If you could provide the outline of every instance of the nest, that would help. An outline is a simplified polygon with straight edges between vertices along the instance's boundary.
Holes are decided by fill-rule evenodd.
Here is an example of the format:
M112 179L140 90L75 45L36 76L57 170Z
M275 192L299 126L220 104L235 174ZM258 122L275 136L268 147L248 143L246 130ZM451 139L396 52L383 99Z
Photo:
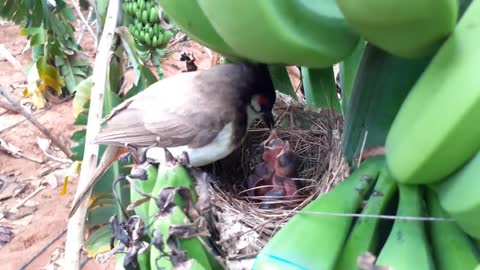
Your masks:
M247 266L235 267L234 264L242 260L254 257L277 231L298 211L321 194L325 193L347 176L349 168L342 158L340 147L340 137L343 121L341 116L330 110L318 112L314 111L284 95L278 92L277 101L274 109L277 124L276 131L280 138L289 142L291 147L301 160L301 164L298 172L300 177L295 180L303 183L294 200L286 201L281 201L283 207L267 209L261 209L258 204L247 195L245 183L245 178L253 172L255 165L262 161L262 142L266 140L271 133L258 122L255 127L249 130L246 140L242 147L223 160L215 164L212 172L221 180L212 185L211 194L212 211L215 218L215 228L218 232L216 243L217 247L227 260L230 269L251 269Z

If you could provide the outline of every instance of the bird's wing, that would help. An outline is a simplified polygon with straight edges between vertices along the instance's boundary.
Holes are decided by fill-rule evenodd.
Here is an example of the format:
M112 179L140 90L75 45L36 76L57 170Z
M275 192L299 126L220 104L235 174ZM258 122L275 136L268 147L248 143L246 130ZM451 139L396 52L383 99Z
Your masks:
M234 114L222 115L220 106L223 101L221 95L203 95L204 91L216 86L202 84L195 80L195 73L191 72L192 74L173 77L158 82L134 97L120 104L106 119L105 124L94 142L102 144L148 146L155 144L162 147L173 147L187 144L191 147L200 147L210 142L228 122L233 121ZM157 93L164 90L162 94Z

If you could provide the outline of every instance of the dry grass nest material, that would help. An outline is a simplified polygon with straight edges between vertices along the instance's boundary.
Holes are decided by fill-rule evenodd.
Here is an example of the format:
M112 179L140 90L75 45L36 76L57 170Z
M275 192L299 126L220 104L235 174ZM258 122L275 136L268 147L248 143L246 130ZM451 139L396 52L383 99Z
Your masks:
M305 184L299 191L299 197L293 201L288 202L288 207L268 209L261 209L258 204L247 196L245 184L245 178L252 173L256 164L261 162L263 150L261 143L270 135L269 130L262 127L260 122L250 130L243 147L225 159L215 165L214 174L221 180L211 186L211 195L212 211L215 218L215 226L219 234L217 244L224 253L226 258L237 259L255 256L260 249L266 244L276 231L280 228L298 211L321 194L326 192L347 176L348 168L341 155L340 144L340 137L343 121L340 115L331 111L316 112L288 96L278 93L275 108L276 121L277 125L276 130L279 137L289 142L292 148L302 161L299 171L300 178L295 180L301 181ZM241 166L237 163L241 159Z

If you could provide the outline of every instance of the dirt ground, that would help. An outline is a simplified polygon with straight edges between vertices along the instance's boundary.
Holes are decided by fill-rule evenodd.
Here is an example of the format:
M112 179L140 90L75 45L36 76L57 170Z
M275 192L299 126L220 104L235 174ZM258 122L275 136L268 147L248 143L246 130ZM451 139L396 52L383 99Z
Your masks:
M62 176L66 171L60 162L47 158L37 143L37 138L47 138L20 114L10 112L0 108L0 139L20 149L24 155L30 158L47 161L42 164L23 158L17 158L0 151L0 177L12 176L16 180L15 185L25 187L15 196L0 201L0 213L14 209L24 199L28 199L24 205L17 208L16 216L0 216L0 228L5 227L13 231L13 238L6 244L0 247L0 268L5 270L18 269L42 250L44 246L59 236L48 248L25 269L42 269L49 263L50 257L54 257L63 247L65 236L64 232L67 224L67 216L77 183L75 177L69 187L66 195L60 195ZM27 42L26 38L20 35L20 27L0 21L0 43L20 64L24 68L18 70L0 54L0 84L18 99L22 99L21 93L26 84L26 74L23 69L33 62L29 48L22 54ZM69 145L71 136L75 128L73 124L72 104L70 100L65 102L57 104L50 103L51 109L33 110L33 114L42 113L35 117L42 124L65 145ZM172 49L176 51L164 60L162 66L167 77L185 69L185 62L179 61L181 52L193 52L197 60L197 64L200 69L207 69L211 64L211 56L204 47L189 41L176 44ZM86 31L81 43L92 62L95 53L93 38ZM100 266L91 260L82 269L115 269L112 263ZM60 151L50 148L49 153L59 158L65 158ZM127 83L133 81L133 71L125 74ZM35 196L30 196L35 190L39 191ZM4 195L0 186L0 196Z

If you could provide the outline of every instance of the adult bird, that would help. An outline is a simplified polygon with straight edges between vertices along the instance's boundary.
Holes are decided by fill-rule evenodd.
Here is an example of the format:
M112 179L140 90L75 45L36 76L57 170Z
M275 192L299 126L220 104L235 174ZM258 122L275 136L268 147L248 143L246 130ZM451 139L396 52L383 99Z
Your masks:
M207 70L182 73L156 82L138 94L120 104L106 117L94 143L108 145L98 166L87 186L75 199L69 217L73 215L82 201L89 196L92 188L116 159L123 148L135 149L136 155L153 163L161 163L165 156L164 147L176 157L186 152L191 166L197 167L212 163L227 156L242 144L246 136L249 125L256 119L262 119L271 130L275 126L272 111L276 98L274 87L266 64L242 62L241 63L217 65Z

